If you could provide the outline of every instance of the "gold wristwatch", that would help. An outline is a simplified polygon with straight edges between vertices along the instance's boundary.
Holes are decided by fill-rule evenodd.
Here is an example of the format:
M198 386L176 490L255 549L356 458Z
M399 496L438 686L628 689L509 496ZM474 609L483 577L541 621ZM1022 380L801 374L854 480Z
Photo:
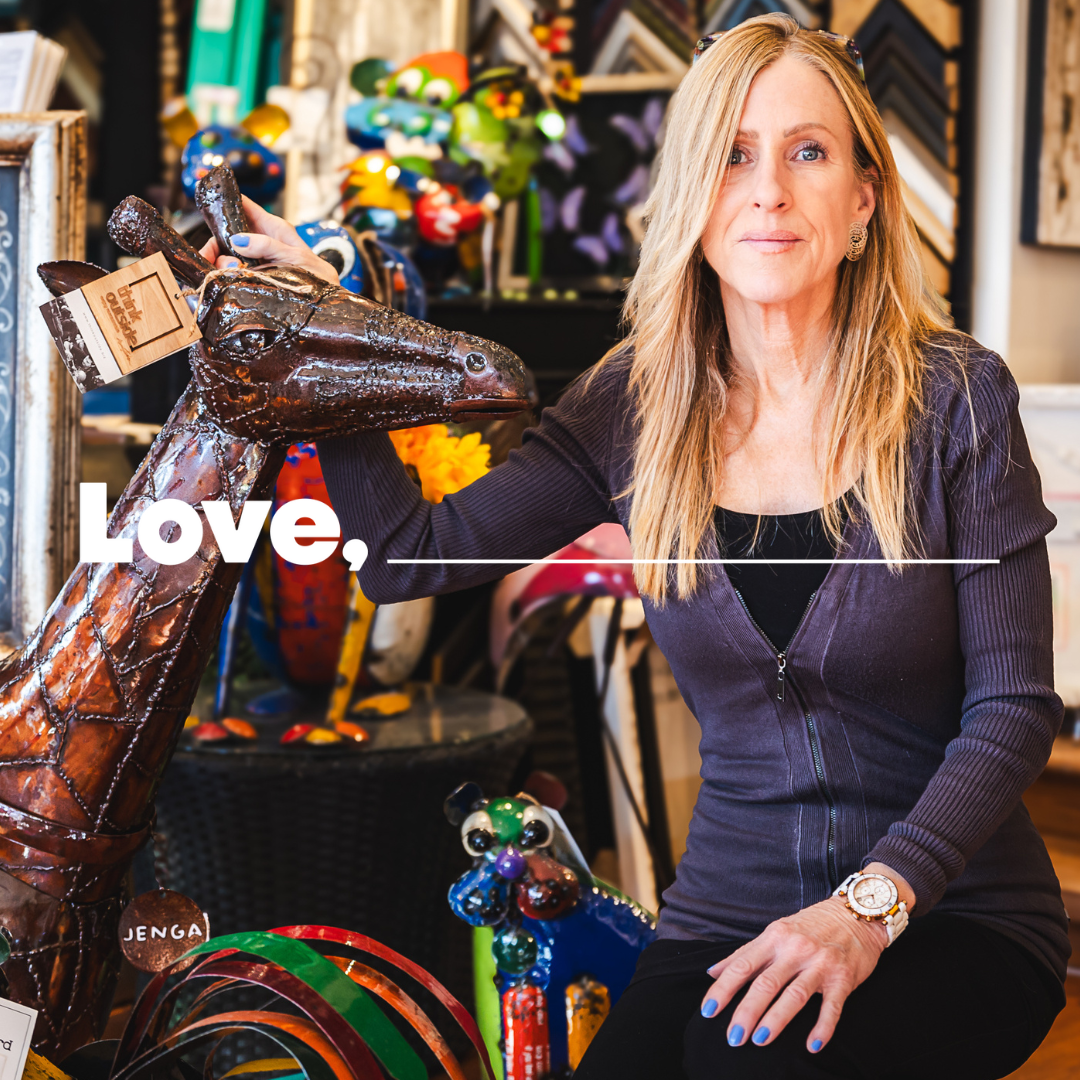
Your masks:
M884 924L888 938L887 947L895 941L907 926L908 918L906 903L900 900L896 884L883 874L857 871L851 874L838 886L833 895L843 897L854 918Z

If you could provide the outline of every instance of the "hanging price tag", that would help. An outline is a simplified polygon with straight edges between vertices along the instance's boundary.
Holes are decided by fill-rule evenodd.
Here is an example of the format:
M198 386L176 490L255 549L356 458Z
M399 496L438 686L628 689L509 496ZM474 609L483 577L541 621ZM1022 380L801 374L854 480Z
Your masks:
M194 316L163 255L159 252L44 304L41 310L64 363L82 392L105 385L192 344L202 336Z

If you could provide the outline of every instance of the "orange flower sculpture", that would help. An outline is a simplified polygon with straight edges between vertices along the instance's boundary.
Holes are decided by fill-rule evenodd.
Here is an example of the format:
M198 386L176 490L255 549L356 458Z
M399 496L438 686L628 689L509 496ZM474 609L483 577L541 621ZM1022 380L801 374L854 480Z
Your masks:
M446 425L434 424L390 432L390 436L399 457L406 466L419 480L424 498L434 503L441 502L445 495L459 491L490 470L490 448L482 442L480 433L476 432L460 437L452 435Z

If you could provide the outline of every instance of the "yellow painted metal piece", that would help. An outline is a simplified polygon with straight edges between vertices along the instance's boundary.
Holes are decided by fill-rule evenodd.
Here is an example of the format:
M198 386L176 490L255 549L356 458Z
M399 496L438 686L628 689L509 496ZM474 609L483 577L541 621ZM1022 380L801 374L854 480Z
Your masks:
M567 986L565 993L569 1065L576 1070L589 1045L610 1011L611 1004L609 990L605 985L586 975Z
M49 1060L30 1049L28 1053L23 1075L23 1080L71 1080L70 1076L62 1071Z
M445 424L433 424L390 432L390 437L398 456L408 469L415 469L425 498L432 503L440 503L444 496L461 490L490 470L490 447L481 441L480 432L473 432L461 437L451 435Z
M356 207L373 207L393 210L402 220L413 215L413 202L405 190L395 185L400 172L386 151L377 150L360 156L349 165L349 173L343 185L343 190L347 195L345 204L346 210Z
M184 729L187 730L191 729L199 725L201 722L199 716L191 715L186 718L184 725Z
M317 745L323 745L343 742L343 736L336 731L325 728L314 728L304 736L304 741Z
M262 144L269 147L290 127L290 116L281 106L265 103L254 108L242 122L242 126L258 139Z
M361 667L364 653L372 626L376 605L365 597L359 585L355 574L350 574L348 607L337 673L328 708L327 721L331 725L344 720Z
M372 695L362 699L350 710L354 713L373 712L385 716L397 715L408 710L412 703L412 698L410 694L396 691Z
M172 99L166 103L160 114L160 118L163 128L176 148L183 149L187 143L199 130L199 124L187 101L186 97L180 96Z

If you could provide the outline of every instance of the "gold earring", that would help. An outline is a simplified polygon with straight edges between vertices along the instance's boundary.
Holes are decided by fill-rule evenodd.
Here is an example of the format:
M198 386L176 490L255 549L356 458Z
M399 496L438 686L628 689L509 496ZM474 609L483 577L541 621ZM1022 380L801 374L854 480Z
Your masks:
M868 237L868 230L863 223L856 221L851 224L849 232L849 243L846 253L846 257L849 261L856 262L864 255Z

